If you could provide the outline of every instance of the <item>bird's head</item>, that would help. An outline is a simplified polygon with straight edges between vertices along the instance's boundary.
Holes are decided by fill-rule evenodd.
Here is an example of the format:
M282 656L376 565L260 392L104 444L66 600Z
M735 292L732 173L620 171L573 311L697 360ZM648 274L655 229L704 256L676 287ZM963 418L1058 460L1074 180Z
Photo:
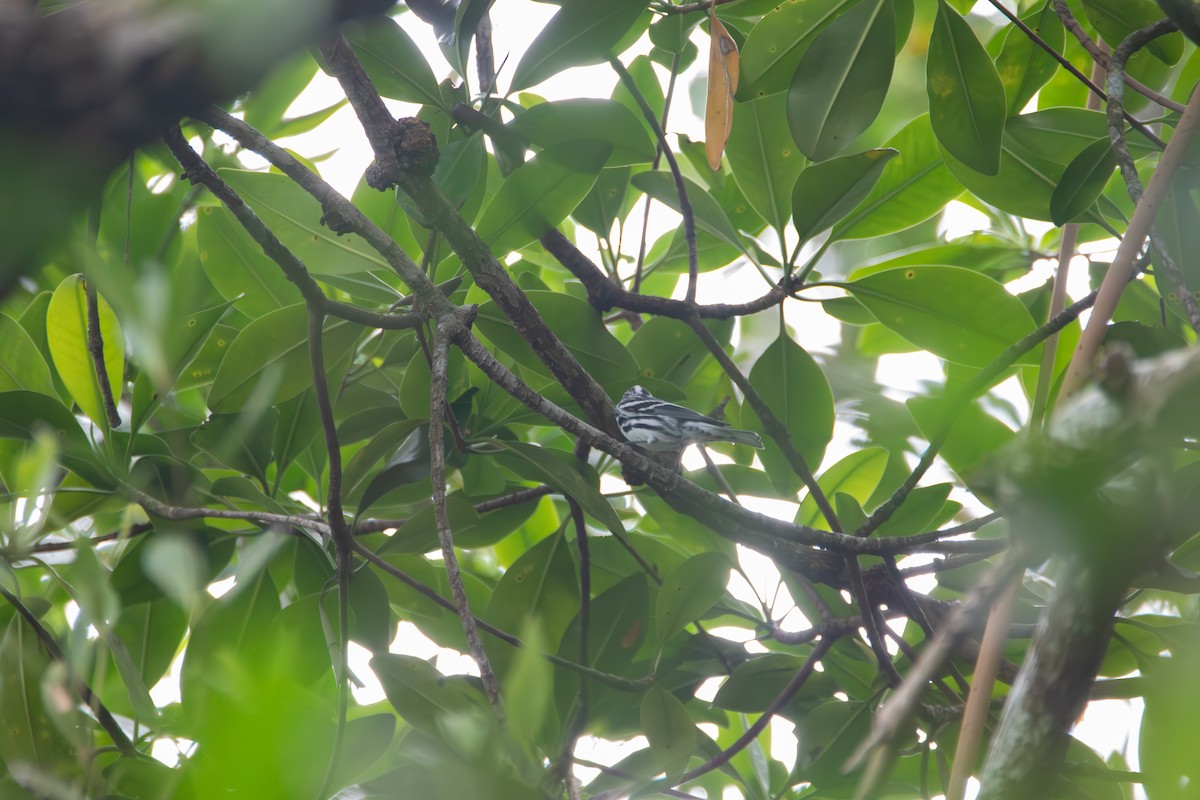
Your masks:
M634 400L650 398L651 394L640 385L634 385L626 391L619 402L623 403Z

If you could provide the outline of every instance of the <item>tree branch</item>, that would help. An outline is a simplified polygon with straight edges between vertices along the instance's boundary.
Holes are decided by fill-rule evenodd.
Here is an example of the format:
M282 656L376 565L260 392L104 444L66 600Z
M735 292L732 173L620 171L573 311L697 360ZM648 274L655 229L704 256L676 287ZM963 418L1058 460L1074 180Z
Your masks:
M388 314L373 312L354 305L329 299L302 262L290 251L241 198L185 141L179 128L175 126L164 135L164 141L184 170L184 177L195 184L204 186L225 205L268 257L278 265L289 281L296 285L304 300L324 312L368 327L388 330L409 329L419 326L425 318L422 314Z
M1159 207L1164 199L1172 179L1200 128L1200 92L1194 92L1180 121L1141 199L1137 204L1111 265L1096 295L1092 313L1082 334L1064 378L1059 394L1060 399L1068 396L1080 387L1090 371L1107 327L1126 284L1136 275L1137 257Z
M694 306L698 279L698 254L694 213L678 163L655 114L626 68L616 57L610 57L609 62L622 84L634 99L658 141L660 151L667 161L677 192L683 224L688 256L689 279L684 302L689 306Z
M92 360L107 421L109 428L117 428L121 423L121 418L117 410L104 357L104 343L100 328L97 290L93 281L85 280L85 286L87 326L87 348Z
M447 364L449 343L440 329L435 336L431 369L429 427L430 471L432 498L438 536L448 581L466 638L469 650L479 669L486 696L498 715L503 716L499 685L476 629L475 620L470 608L454 548L451 525L446 500L443 423L447 400Z
M616 308L685 320L694 313L704 319L722 319L753 314L777 306L787 298L792 288L791 283L773 288L760 298L740 304L690 304L681 300L646 295L627 290L613 282L564 235L556 229L551 229L540 238L541 244L582 283L587 292L589 303L601 312Z
M1070 62L1066 57L1059 53L1047 43L998 0L988 1L1007 18L1029 38L1057 61L1065 69L1082 83L1094 94L1106 100L1104 91ZM1129 114L1124 114L1130 124L1160 149L1165 146L1162 140L1155 134L1142 122Z
M1071 33L1097 64L1105 70L1109 70L1109 56L1100 45L1091 38L1075 18L1065 0L1051 0L1052 6L1067 31ZM1179 113L1183 112L1185 106L1153 90L1127 74L1122 78L1125 85L1163 107Z
M137 758L142 756L107 708L84 680L76 676L70 662L53 636L42 624L36 615L17 597L1 586L0 594L31 628L51 658L66 667L71 687L79 696L82 702L91 709L100 725L106 731L118 750L126 757Z

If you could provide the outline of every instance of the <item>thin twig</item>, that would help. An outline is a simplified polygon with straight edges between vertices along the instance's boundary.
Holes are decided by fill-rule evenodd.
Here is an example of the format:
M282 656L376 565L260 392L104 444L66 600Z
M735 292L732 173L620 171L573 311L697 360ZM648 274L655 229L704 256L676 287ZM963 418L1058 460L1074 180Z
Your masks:
M1119 78L1126 73L1128 61L1132 54L1157 37L1176 30L1170 19L1161 21L1132 33L1119 44L1112 54L1106 86L1109 96L1107 114L1108 130L1113 151L1126 184L1128 194L1134 203L1138 203L1143 193L1143 186L1126 140L1121 119L1124 97L1124 85ZM1150 243L1158 267L1175 289L1177 297L1194 330L1200 333L1200 309L1187 286L1179 266L1163 244L1158 232L1156 223L1152 222L1148 232Z
M649 217L652 198L648 194L644 199L641 233L639 239L639 247L632 288L634 294L640 293L647 250ZM664 103L660 126L662 130L666 129L678 73L680 55L676 53L672 57L667 90L664 97ZM651 172L659 169L665 144L656 138L656 148L655 157L652 163Z
M1138 267L1137 257L1159 207L1165 198L1172 179L1200 128L1200 92L1194 92L1165 151L1141 199L1135 209L1109 269L1096 295L1093 311L1082 334L1064 378L1059 394L1060 400L1069 396L1082 385L1092 366L1107 327L1126 284L1133 278Z
M615 308L684 320L694 314L706 319L728 319L732 317L754 314L777 306L785 300L797 284L790 282L774 287L761 297L744 303L733 304L719 303L690 305L684 301L670 298L646 295L625 289L612 281L560 231L551 228L540 239L541 244L569 271L579 280L586 290L588 302L601 312Z
M996 596L1007 586L1012 575L1024 567L1022 559L1010 553L1005 560L991 569L939 628L934 639L925 646L918 661L909 671L900 687L876 716L871 734L862 741L845 766L852 770L876 747L893 740L905 730L907 722L918 705L926 686L971 630L975 628L985 610L990 607Z
M498 681L480 639L464 586L455 551L446 498L443 424L446 405L448 348L449 344L440 329L435 335L431 373L429 427L430 474L432 488L432 499L440 547L449 584L470 652L478 667L486 696L497 714L503 715Z
M353 537L346 523L341 496L342 468L339 439L327 382L323 349L324 316L318 303L308 303L308 351L315 396L326 446L328 472L326 506L330 531L335 553L335 566L338 589L338 659L336 673L338 684L338 704L335 737L325 777L326 789L336 771L343 745L349 699L349 589L353 568L352 560Z
M671 785L680 785L694 780L724 765L757 738L767 726L771 720L795 695L803 686L821 660L836 641L837 637L833 635L823 636L814 646L806 661L783 689L755 721L734 743L701 765L685 773L677 779L671 781Z
M1096 63L1106 70L1109 66L1109 56L1097 42L1093 41L1075 18L1065 0L1051 0L1053 8L1067 31L1071 33L1089 54ZM1130 88L1163 107L1181 114L1185 106L1148 87L1127 73L1123 80Z
M1020 578L1014 578L996 601L988 620L976 664L971 689L964 712L961 734L946 791L946 800L960 800L964 797L967 779L973 770L990 705L992 689L1003 653L1016 592L1020 585Z
M997 0L988 1L1007 18L1029 38L1057 61L1060 65L1081 82L1093 93L1105 99L1104 91L1079 70L1064 56L1053 48L1014 14L1005 7ZM1164 142L1143 123L1131 115L1124 114L1130 124L1160 149L1165 146Z
M121 423L121 418L117 410L108 374L104 356L104 344L100 327L97 291L93 280L84 280L85 286L87 321L87 348L92 359L103 407L109 428L117 428Z
M665 133L656 116L628 71L617 57L610 57L609 62L622 84L630 93L641 110L657 139L663 155L666 159L676 186L688 255L689 279L684 302L691 307L695 302L698 278L698 254L694 213L678 163L666 139Z
M875 656L880 671L890 686L897 686L901 682L901 678L895 667L887 650L883 632L885 626L878 609L871 601L864 584L861 567L855 555L847 554L844 559L848 580L855 603L859 606L863 626L866 630L868 644Z
M396 578L445 610L457 614L458 609L454 602L443 597L435 590L412 577L357 541L354 546L355 552L381 570ZM638 679L632 679L600 671L548 653L542 653L543 658L553 664L589 677L620 691L637 693L643 692L653 684L653 675ZM526 647L518 637L502 630L479 618L473 618L477 628L514 647Z
M370 311L354 305L329 299L309 273L306 266L294 255L245 203L241 198L184 140L179 128L175 127L164 134L164 141L184 169L184 176L193 183L204 186L225 205L268 257L278 265L285 275L298 289L306 302L316 305L326 313L369 327L389 330L415 328L424 320L421 314L387 314Z
M795 447L791 439L791 433L776 416L749 381L724 350L699 317L694 315L686 320L694 332L720 364L733 383L738 386L762 423L764 430L778 445L794 471L802 480L833 532L842 533L843 529L833 508L804 457Z
M67 667L71 688L91 710L102 728L106 731L121 754L127 757L138 758L142 756L107 708L84 680L75 675L70 662L54 637L42 624L36 615L17 597L1 586L0 594L31 628L51 658Z
M1051 320L1007 348L986 367L979 372L952 397L942 415L940 427L929 437L929 443L913 470L898 489L879 507L856 533L865 537L876 530L899 508L933 463L941 447L945 442L958 415L967 403L1021 357L1053 334L1061 330L1097 301L1097 292L1093 292L1069 306Z

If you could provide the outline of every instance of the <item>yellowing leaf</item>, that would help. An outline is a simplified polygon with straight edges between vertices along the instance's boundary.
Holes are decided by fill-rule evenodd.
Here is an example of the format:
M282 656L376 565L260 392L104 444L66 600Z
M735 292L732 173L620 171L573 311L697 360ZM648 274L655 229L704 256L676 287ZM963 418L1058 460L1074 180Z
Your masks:
M710 7L710 39L709 78L705 118L705 149L708 162L712 170L719 170L722 156L731 131L734 96L737 90L739 71L739 54L736 44Z

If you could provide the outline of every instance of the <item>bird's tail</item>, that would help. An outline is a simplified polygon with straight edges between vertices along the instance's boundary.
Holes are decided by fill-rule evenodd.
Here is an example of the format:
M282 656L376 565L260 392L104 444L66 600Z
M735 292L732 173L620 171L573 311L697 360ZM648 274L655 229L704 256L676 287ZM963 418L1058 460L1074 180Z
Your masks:
M759 435L754 431L730 428L726 428L721 431L721 439L729 441L734 443L748 445L760 449L764 449L764 445Z

